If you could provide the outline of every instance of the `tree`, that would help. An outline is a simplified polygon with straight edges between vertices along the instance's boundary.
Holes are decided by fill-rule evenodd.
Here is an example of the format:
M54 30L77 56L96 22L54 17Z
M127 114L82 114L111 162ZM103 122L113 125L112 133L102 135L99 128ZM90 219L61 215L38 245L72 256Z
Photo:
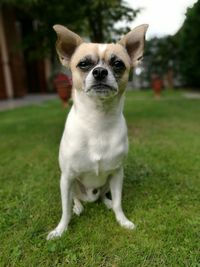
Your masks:
M83 8L85 12L85 16L84 20L85 20L90 38L94 42L109 42L130 30L130 28L128 27L115 28L115 23L120 21L124 21L127 23L133 21L140 9L134 10L129 7L124 1L120 0L95 0L97 1L90 0L86 0Z
M75 0L52 0L48 2L44 0L1 0L2 4L7 5L11 5L16 8L22 13L37 21L37 32L32 33L24 38L23 45L26 48L35 44L38 46L36 55L42 56L50 50L54 49L54 45L56 36L52 29L53 24L60 24L67 25L72 30L86 37L90 37L91 41L96 42L105 42L114 40L130 29L127 27L116 28L115 25L118 22L123 20L127 23L133 21L139 11L128 7L127 3L122 0Z
M158 38L154 38L146 42L145 53L144 62L145 72L146 79L151 80L152 76L155 75L159 76L160 78L164 78L164 76L168 76L168 80L171 73L176 74L178 71L177 64L178 56L178 43L175 37L173 36L164 36L166 37ZM169 86L172 87L173 85L173 81L171 81ZM168 82L169 84L169 79Z
M200 1L197 1L192 8L187 9L186 18L182 27L177 34L176 37L179 43L180 51L179 56L180 68L180 72L184 80L186 85L189 86L200 88L200 66L199 62L200 56L200 45L199 47L200 39L200 26L199 28L200 22Z

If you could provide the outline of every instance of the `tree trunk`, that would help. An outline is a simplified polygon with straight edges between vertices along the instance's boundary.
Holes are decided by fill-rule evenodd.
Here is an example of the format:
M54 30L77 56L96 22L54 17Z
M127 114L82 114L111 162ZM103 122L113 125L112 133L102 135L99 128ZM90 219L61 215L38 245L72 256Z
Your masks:
M99 43L103 43L104 41L103 27L103 23L102 10L102 5L103 4L99 3L95 10L92 10L88 9L88 17L90 32L91 32L90 37L92 42Z

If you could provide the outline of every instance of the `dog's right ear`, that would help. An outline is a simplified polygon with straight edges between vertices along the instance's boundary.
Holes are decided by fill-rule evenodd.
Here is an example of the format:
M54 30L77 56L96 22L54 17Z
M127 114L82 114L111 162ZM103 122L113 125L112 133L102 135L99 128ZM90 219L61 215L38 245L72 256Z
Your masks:
M71 57L75 50L83 41L80 36L79 36L65 27L61 25L54 25L53 28L57 34L58 39L57 40L56 45L56 49L59 56L59 58L62 64L63 65L67 67L69 66L69 64Z

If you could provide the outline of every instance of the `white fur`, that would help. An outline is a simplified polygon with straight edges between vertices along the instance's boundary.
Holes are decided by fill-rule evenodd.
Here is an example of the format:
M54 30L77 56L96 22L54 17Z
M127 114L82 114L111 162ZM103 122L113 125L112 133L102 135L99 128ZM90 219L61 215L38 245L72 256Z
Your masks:
M102 58L103 58L105 52L107 48L107 44L98 44L98 49L99 53L98 53L101 59Z
M103 100L96 97L91 97L83 90L74 90L73 99L74 103L68 116L61 142L59 156L59 161L62 174L61 179L62 217L57 227L48 235L47 239L50 239L61 236L63 232L67 229L71 216L72 197L74 200L74 206L73 210L75 214L80 215L83 210L80 200L89 201L94 201L101 196L103 201L108 208L112 208L115 214L116 218L120 225L126 228L133 229L135 225L127 219L124 214L121 205L121 200L123 177L123 169L122 165L124 157L128 151L128 143L126 123L122 113L124 101L124 96L117 95ZM112 201L107 199L105 195L107 191L107 187L111 190ZM85 189L85 194L83 194L77 184L80 183ZM96 195L92 193L94 189L97 189ZM100 48L102 53L102 51L105 46Z

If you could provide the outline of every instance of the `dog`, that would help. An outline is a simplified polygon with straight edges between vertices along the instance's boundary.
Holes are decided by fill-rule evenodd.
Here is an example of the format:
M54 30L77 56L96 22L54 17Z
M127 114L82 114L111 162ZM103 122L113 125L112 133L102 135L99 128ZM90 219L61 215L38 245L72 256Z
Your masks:
M132 230L135 226L124 214L121 203L122 196L123 176L123 161L128 151L128 140L126 123L123 114L124 97L129 75L130 68L136 66L141 59L143 55L145 36L148 26L146 23L135 28L124 36L118 43L102 44L84 42L80 36L61 25L54 25L54 29L57 34L57 38L56 49L60 60L63 66L70 68L72 73L73 87L72 94L73 104L66 121L65 127L61 141L59 155L59 163L61 171L61 176L60 185L62 205L62 216L60 221L56 228L48 234L47 240L59 237L67 230L70 221L72 210L72 201L73 203L73 212L78 215L82 213L84 208L81 201L87 201L91 202L101 199L106 206L114 211L117 222L123 227ZM111 199L106 195L109 191L111 194Z

